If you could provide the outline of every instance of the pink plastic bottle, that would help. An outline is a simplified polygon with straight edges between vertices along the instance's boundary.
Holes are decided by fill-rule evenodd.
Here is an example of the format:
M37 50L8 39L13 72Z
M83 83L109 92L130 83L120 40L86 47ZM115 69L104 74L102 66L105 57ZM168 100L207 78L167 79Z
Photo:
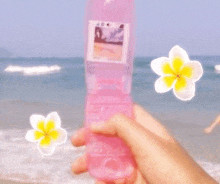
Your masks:
M116 113L123 113L132 118L132 99L130 95L131 91L132 74L134 54L134 29L135 25L134 10L134 0L89 0L86 7L85 26L85 63L87 95L85 99L85 127L89 127L93 123L103 123ZM94 177L101 180L113 180L121 178L124 178L132 173L135 164L130 150L120 138L116 137L109 137L101 135L94 135L87 129L86 145L87 159L87 165L89 173Z

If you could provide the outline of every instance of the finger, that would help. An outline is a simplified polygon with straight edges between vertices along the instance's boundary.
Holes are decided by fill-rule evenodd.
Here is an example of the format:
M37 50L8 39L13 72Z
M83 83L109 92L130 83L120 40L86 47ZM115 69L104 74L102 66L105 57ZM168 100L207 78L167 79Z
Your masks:
M165 140L171 140L172 138L168 132L167 131L162 124L161 124L154 118L144 109L140 106L134 103L133 110L135 117L135 121L156 135L160 137Z
M125 178L125 184L134 184L137 179L137 174L138 172L135 168L134 171L129 177ZM140 181L139 183L141 183ZM137 184L138 184L138 183L137 182Z
M130 148L132 152L135 156L140 156L140 155L149 153L153 146L155 142L155 135L152 135L152 133L143 127L139 124L134 122L133 120L122 114L116 114L105 123L101 125L98 125L99 123L90 127L90 131L93 133L100 134L115 136L117 136L124 140L125 142ZM146 142L150 142L147 145Z
M86 129L84 128L79 129L71 138L71 141L73 145L77 147L85 145L86 141L85 142Z
M71 169L74 174L78 174L82 173L87 172L88 168L87 170L86 159L86 154L83 154L83 155L76 159L73 163Z
M206 130L205 128L203 132L207 134L211 133L211 129L210 128L206 128Z
M125 178L123 179L119 179L114 181L114 184L125 184Z
M102 181L98 180L94 183L97 184L128 184L126 183L125 183L125 179L117 179L119 180L109 181Z
M134 176L134 178L129 178L126 180L126 184L151 184L147 181L146 180L143 176L139 170L138 170Z
M100 181L98 180L94 183L97 184L107 184L103 181Z

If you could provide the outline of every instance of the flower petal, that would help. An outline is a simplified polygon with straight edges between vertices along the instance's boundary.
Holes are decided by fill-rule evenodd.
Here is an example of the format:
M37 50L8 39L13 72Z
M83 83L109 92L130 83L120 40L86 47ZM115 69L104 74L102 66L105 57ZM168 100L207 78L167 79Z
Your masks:
M49 136L55 141L59 138L60 134L57 130L53 130L49 132Z
M172 76L164 76L160 77L160 78L156 80L155 85L155 91L158 93L163 93L169 91L173 86L176 79L176 77Z
M44 137L44 133L40 131L36 130L34 130L34 137L37 141L38 140Z
M182 77L178 78L174 86L175 90L175 91L180 92L185 90L187 86L187 81L185 77Z
M188 77L186 78L192 79L193 75L193 68L190 66L184 65L179 73L179 76Z
M163 75L164 74L162 66L163 66L163 64L170 61L169 58L165 57L159 57L161 58L154 59L151 63L151 67L154 72L159 75Z
M39 142L38 146L38 150L41 151L39 152L46 156L52 155L54 153L56 145L54 142L50 142L52 143L47 147L42 147L40 146L40 142Z
M189 62L190 61L188 55L186 51L179 46L177 45L175 46L171 49L169 53L169 57L172 62L173 58L178 57L182 58L185 63Z
M48 114L45 120L46 124L46 128L47 127L47 123L50 122L52 122L53 121L55 125L55 129L60 128L61 124L61 120L57 112L50 112L52 113Z
M45 132L45 122L43 121L39 121L37 124L37 130L41 131L42 133Z
M183 71L181 71L181 74L185 76L187 73L187 76L185 77L187 77L195 82L199 80L203 74L203 69L201 63L197 61L191 61L187 63L186 63L183 68ZM190 70L192 70L192 73L191 71L189 72L189 68L191 68ZM191 72L191 76L190 74Z
M48 120L45 124L45 132L49 132L53 130L53 128L54 130L56 126L55 121L50 119L51 120Z
M26 134L25 139L28 141L33 142L37 142L39 141L35 139L34 132L36 130L29 130Z
M41 130L42 126L41 128L42 122L46 121L45 120L45 117L41 115L36 114L32 114L34 115L31 115L30 120L30 122L32 126L35 130ZM39 122L41 122L41 123L39 126Z
M171 66L174 71L174 72L176 75L179 74L179 73L182 69L184 65L184 60L180 57L174 57L173 59L172 57L171 64L172 62Z
M185 79L184 83L182 79L182 81L177 81L175 84L174 88L173 89L174 95L179 99L184 101L191 100L195 95L195 83L191 80ZM185 86L184 88L180 88L181 84ZM177 83L179 82L179 84Z
M57 140L56 139L56 144L62 144L66 142L67 138L67 133L65 129L60 128L56 130L59 132L59 136Z
M173 69L170 61L167 61L163 63L162 66L162 70L163 74L168 75L175 75L175 73Z
M44 136L39 142L39 146L42 147L47 147L51 145L53 140L52 139L50 136Z

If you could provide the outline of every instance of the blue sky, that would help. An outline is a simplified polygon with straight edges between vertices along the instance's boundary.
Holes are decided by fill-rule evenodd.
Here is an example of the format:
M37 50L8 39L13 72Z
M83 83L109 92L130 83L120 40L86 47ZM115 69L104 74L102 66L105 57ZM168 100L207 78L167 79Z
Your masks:
M0 11L0 47L5 48L17 56L30 57L66 57L83 56L84 45L83 38L83 18L84 14L85 0L1 0ZM219 0L171 0L167 1L161 0L155 0L151 1L145 0L135 0L136 8L136 20L137 24L136 33L136 47L135 56L167 56L170 49L175 45L179 45L187 51L191 55L220 55L220 5Z

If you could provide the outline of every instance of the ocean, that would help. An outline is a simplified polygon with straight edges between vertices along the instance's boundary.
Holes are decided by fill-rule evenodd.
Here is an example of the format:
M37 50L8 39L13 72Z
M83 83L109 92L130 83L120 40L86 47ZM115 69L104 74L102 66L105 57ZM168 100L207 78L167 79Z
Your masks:
M75 183L80 184L89 183L94 183L94 181L87 173L77 176L71 174L71 163L85 151L85 147L77 148L71 145L70 138L76 130L83 126L84 108L84 98L86 94L85 85L84 62L83 58L0 58L0 159L0 179L9 179L22 182L29 182L58 184L62 183L69 184ZM216 117L220 112L220 73L215 70L215 66L220 64L220 56L191 56L190 59L200 61L203 67L204 73L202 77L196 84L196 96L190 101L184 102L177 99L174 95L172 91L162 94L156 93L154 89L154 83L158 77L150 68L150 62L157 57L136 57L134 61L132 92L133 101L141 105L163 124L197 162L213 177L220 182L220 125L209 135L203 134L203 129L208 126ZM54 154L48 157L40 155L37 149L37 144L25 141L25 135L28 130L32 129L29 122L29 118L31 114L41 114L45 116L52 111L57 111L62 121L62 128L66 129L68 133L68 138L65 144L56 147Z

